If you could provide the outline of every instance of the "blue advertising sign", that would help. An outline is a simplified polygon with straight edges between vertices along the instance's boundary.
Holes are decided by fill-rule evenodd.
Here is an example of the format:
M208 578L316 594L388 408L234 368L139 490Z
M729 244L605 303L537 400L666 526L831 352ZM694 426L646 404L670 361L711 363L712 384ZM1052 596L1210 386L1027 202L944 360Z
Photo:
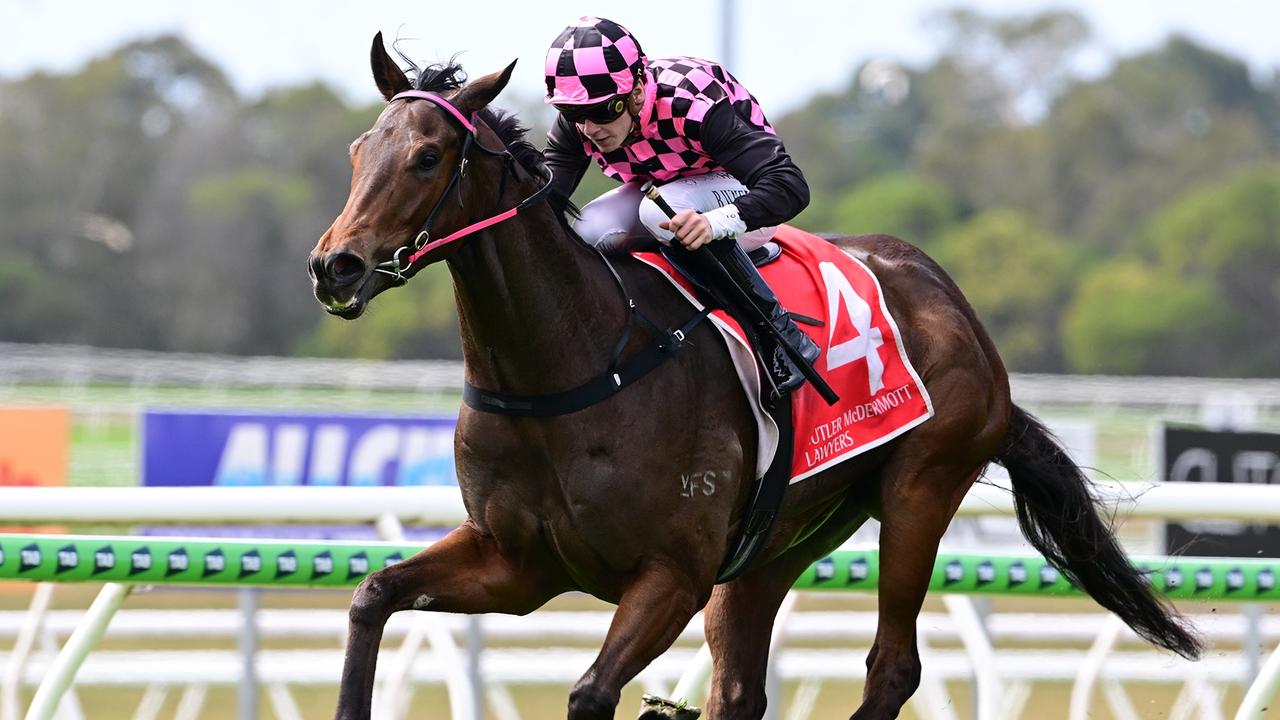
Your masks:
M150 411L143 414L143 484L147 486L251 486L268 485L303 486L456 485L453 457L454 418L389 416Z

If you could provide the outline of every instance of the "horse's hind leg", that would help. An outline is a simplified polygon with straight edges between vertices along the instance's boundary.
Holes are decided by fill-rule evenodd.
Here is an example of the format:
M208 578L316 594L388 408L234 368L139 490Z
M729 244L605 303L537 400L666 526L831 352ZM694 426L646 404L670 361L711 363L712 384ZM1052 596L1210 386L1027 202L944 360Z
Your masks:
M916 644L916 622L932 574L939 542L963 496L981 470L981 466L965 468L947 464L936 464L909 470L886 473L881 498L880 567L878 595L879 618L876 638L867 660L868 673L865 682L862 705L853 716L853 720L885 720L894 718L919 685L921 665Z
M337 720L365 720L370 717L372 694L378 650L386 621L394 612L409 609L470 613L496 612L525 613L534 610L559 591L558 587L535 574L532 569L536 564L525 558L521 563L503 555L492 538L481 533L468 522L452 531L444 538L405 561L371 574L355 590L349 612L349 629L336 713Z

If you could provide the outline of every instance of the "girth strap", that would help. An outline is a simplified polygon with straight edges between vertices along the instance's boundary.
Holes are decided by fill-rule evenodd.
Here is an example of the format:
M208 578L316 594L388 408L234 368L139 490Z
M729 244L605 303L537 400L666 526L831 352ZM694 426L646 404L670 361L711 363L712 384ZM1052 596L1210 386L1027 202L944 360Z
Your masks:
M463 400L468 406L481 411L504 415L534 417L548 417L570 414L600 402L622 390L662 364L676 351L688 345L686 338L696 326L706 320L710 310L704 309L695 315L680 328L618 365L612 362L606 372L576 387L562 392L540 395L521 395L481 389L464 381Z
M727 555L718 572L716 583L728 582L744 571L763 548L776 518L786 490L789 485L793 451L793 434L791 394L785 394L776 400L771 409L779 431L779 442L772 463L755 485L745 507L739 529L737 543Z

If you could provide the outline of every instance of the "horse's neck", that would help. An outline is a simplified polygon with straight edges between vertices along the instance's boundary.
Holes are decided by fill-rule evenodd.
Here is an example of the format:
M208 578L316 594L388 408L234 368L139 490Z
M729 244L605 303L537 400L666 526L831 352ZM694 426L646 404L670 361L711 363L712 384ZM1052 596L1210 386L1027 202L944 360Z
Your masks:
M600 372L626 321L625 301L601 258L569 237L551 209L545 203L469 241L450 262L461 329L463 353L469 381L481 387L509 392L534 394L563 389L585 381Z

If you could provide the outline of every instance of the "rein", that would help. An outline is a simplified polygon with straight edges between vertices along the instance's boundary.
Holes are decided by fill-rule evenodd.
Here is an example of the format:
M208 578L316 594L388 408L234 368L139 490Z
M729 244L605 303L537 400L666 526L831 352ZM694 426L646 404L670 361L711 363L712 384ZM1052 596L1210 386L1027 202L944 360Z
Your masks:
M474 146L492 156L505 157L503 181L505 186L506 172L514 173L512 166L513 158L505 149L497 151L484 147L476 138L476 127L473 119L469 119L452 104L434 93L411 90L399 93L388 101L421 99L429 101L444 110L466 129L459 162L446 186L411 243L396 250L391 260L380 263L375 267L375 272L390 275L399 284L407 283L408 277L403 274L428 252L511 218L546 198L552 187L553 174L549 168L544 168L546 173L544 185L514 207L485 219L466 226L440 239L431 240L430 227L453 189L457 187L460 206L463 202L461 184L466 175L470 149Z

